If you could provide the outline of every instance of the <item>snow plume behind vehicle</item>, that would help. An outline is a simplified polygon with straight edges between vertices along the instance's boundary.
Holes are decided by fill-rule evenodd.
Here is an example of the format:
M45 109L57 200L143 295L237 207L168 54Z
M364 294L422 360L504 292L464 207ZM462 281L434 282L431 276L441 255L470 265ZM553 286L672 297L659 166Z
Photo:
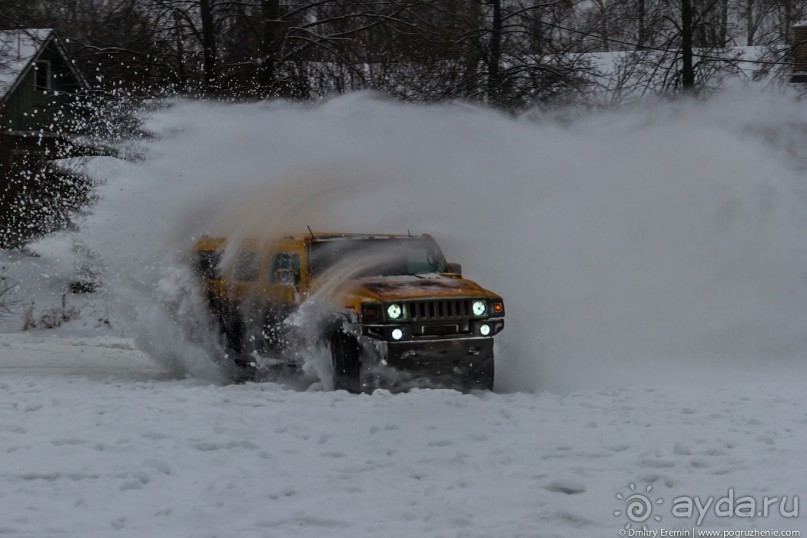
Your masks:
M186 276L175 284L194 238L222 232L268 237L284 231L323 230L387 233L433 233L450 262L462 262L466 275L503 294L509 319L497 351L497 390L572 390L583 386L663 381L673 375L712 380L752 366L771 367L782 359L803 358L807 349L807 186L803 174L807 144L807 110L784 97L767 94L728 94L707 102L678 102L554 119L538 113L515 119L494 111L462 105L422 106L396 104L367 94L352 94L311 107L275 102L237 105L177 102L150 116L146 125L158 136L146 144L147 160L122 172L102 189L102 201L86 225L88 242L103 256L113 280L108 286L128 312L154 357L170 357L196 375L215 353L205 344L182 346L204 327ZM172 304L173 316L156 315L159 303ZM199 331L180 327L193 320Z

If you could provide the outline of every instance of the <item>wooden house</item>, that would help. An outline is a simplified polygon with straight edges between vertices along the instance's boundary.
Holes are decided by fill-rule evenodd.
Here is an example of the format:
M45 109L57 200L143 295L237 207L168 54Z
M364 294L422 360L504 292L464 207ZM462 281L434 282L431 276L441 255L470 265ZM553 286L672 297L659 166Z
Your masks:
M55 32L49 29L0 30L0 176L6 175L18 167L37 160L44 160L45 155L51 155L50 148L58 137L69 132L71 123L76 119L73 103L90 89L88 84L69 57Z
M0 30L0 129L8 131L61 131L56 124L64 125L70 102L89 90L88 84L69 57L56 33L49 29L18 29L14 30Z
M37 220L36 213L48 214L61 195L71 188L72 180L47 172L45 161L87 153L87 149L70 138L80 120L77 104L89 90L88 83L75 66L56 33L49 29L16 29L12 30L0 30L0 248L21 243L24 238L23 230L39 228L46 231L59 225L32 226L32 220Z

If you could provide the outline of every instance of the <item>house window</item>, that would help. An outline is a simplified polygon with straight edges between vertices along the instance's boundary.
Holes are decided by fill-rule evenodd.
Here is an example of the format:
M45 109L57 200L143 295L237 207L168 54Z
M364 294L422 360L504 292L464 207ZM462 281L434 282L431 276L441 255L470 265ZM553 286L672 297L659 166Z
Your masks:
M35 73L35 90L40 91L46 91L51 89L51 81L50 62L46 60L37 60L34 65Z

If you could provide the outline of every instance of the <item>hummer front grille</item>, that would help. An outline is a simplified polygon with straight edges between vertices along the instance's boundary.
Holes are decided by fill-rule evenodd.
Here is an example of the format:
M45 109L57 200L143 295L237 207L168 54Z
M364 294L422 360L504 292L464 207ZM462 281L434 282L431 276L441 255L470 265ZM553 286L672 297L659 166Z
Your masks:
M448 299L444 300L435 300L415 301L407 303L412 321L437 320L446 320L464 318L470 317L471 311L471 300L465 299Z

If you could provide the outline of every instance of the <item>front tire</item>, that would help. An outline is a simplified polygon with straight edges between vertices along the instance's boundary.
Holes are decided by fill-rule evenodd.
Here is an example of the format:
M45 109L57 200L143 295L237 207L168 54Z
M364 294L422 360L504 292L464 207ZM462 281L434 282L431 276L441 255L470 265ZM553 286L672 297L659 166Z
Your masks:
M335 390L346 390L352 393L359 393L361 389L361 346L356 337L347 333L341 328L333 332L330 339L330 345L333 369L333 382Z
M227 357L234 368L233 377L234 381L238 383L249 381L254 381L257 377L258 370L256 366L245 349L246 331L245 325L239 314L236 311L220 314L219 319L221 342Z
M482 390L493 391L495 376L495 363L493 350L491 351L487 358L483 359L479 364L473 367L466 381L465 386L467 390Z

